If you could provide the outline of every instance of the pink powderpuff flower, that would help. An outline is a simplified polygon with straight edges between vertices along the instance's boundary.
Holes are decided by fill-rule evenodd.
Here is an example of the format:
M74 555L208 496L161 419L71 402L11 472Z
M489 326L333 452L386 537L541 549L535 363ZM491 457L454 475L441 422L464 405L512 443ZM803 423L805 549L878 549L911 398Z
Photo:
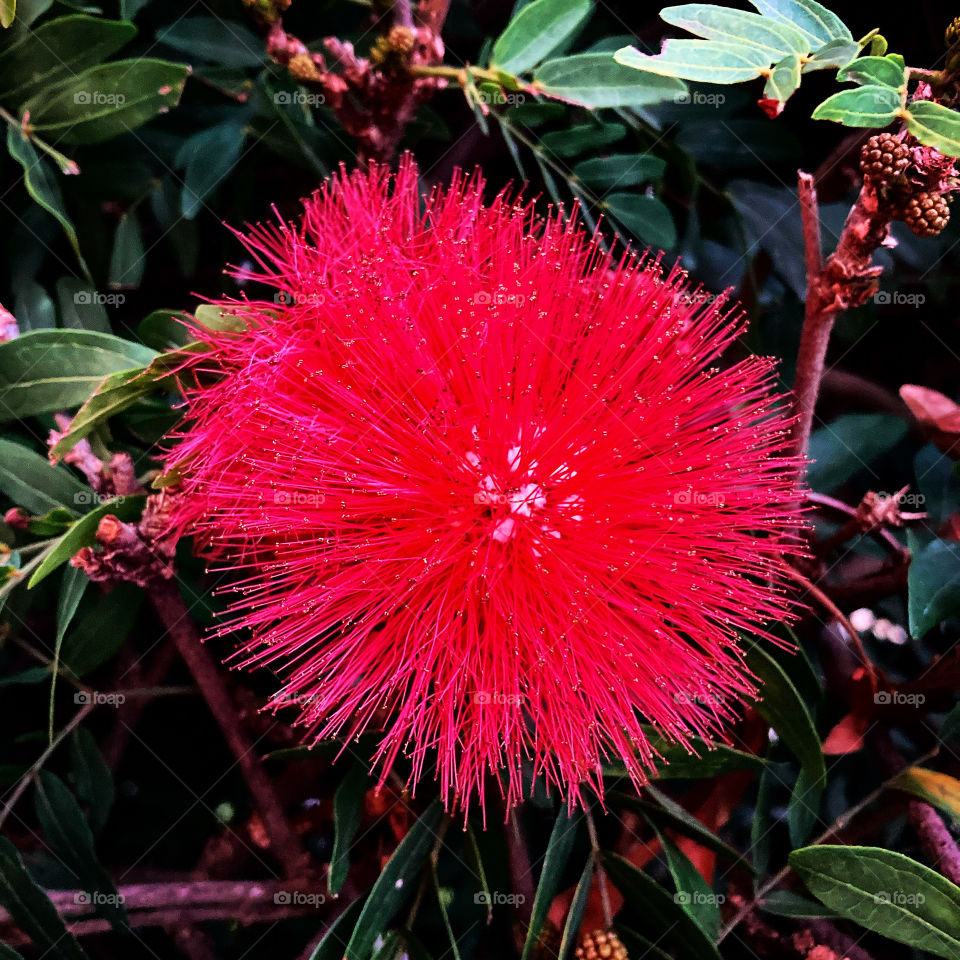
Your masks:
M613 257L578 226L556 214L544 219L504 193L485 205L480 175L420 196L415 165L406 159L394 176L382 167L335 176L306 202L302 222L256 226L241 237L252 259L233 275L275 289L273 299L219 300L226 329L193 328L210 350L195 361L183 421L165 463L183 477L177 527L195 534L199 552L235 574L228 628L247 637L236 658L246 667L269 667L284 679L271 705L298 704L310 740L377 731L381 782L401 752L409 759L413 784L434 764L445 801L466 808L492 777L510 805L523 798L533 772L577 804L584 782L600 790L603 758L620 758L638 785L658 760L646 723L670 742L719 735L755 690L737 642L741 630L764 636L764 624L790 618L784 555L796 548L800 515L797 462L787 455L788 412L773 388L774 363L754 355L722 368L716 360L744 328L737 311L687 285L685 274L648 257Z

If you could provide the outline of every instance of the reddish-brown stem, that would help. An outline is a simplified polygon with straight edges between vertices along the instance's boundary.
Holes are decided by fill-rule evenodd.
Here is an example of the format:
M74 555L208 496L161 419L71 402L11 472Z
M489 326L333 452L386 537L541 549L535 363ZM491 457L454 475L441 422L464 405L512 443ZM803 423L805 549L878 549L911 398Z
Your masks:
M301 876L305 867L305 858L296 835L286 818L282 804L263 768L252 744L244 732L215 662L203 645L199 634L188 612L175 582L167 580L156 580L149 591L151 601L162 623L188 667L238 764L261 818L273 852L283 866L287 877Z
M862 304L873 294L881 268L872 266L872 255L888 236L889 218L880 211L876 191L868 184L864 184L848 216L837 248L823 264L817 200L813 177L801 171L798 178L807 271L805 314L793 391L797 419L793 431L793 452L798 456L805 456L808 448L816 402L824 372L826 356L834 321L839 312Z

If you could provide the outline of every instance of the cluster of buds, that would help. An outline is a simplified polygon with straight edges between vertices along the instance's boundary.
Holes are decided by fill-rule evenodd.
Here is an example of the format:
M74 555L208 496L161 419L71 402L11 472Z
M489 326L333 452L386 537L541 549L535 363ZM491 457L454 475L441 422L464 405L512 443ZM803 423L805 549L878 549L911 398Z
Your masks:
M583 936L575 952L576 960L628 960L628 953L622 942L613 931L596 930Z
M948 159L930 148L920 146L912 135L883 132L870 137L861 150L860 167L864 180L876 189L891 219L904 221L917 236L926 237L937 235L947 226L950 216L949 200L952 194L942 192L939 188L944 173L943 162Z

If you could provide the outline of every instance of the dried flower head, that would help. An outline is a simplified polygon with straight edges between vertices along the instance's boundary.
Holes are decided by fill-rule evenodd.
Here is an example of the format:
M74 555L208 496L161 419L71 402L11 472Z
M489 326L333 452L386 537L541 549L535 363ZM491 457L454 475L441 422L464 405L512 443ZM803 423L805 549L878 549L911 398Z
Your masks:
M186 418L166 461L184 476L177 525L196 534L201 552L239 572L228 626L247 636L238 658L247 667L271 667L285 680L273 704L298 703L310 738L380 733L375 759L384 775L401 753L409 759L412 783L434 764L445 799L467 806L492 775L511 804L522 797L535 773L577 801L584 780L600 787L601 760L618 756L638 783L657 760L645 722L673 742L719 733L754 689L737 645L738 633L790 615L783 584L785 540L798 523L797 466L785 453L788 418L772 391L773 362L753 356L722 368L717 359L743 328L734 310L686 284L683 272L644 258L613 258L577 226L556 215L544 220L503 193L486 206L481 178L461 178L421 198L415 165L405 160L395 177L380 167L335 177L307 202L302 222L257 226L242 238L258 265L234 271L241 280L263 282L277 291L273 299L220 302L223 310L241 317L241 330L195 330L211 349L196 363L197 381L186 393Z

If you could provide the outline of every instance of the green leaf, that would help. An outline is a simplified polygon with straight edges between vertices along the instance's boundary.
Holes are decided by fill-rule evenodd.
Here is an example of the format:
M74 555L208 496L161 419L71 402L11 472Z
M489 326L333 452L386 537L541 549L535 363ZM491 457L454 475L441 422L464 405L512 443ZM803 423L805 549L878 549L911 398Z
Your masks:
M591 11L591 3L587 0L534 0L515 16L494 44L491 57L491 64L511 74L520 74L538 65L579 27Z
M229 67L244 68L257 68L263 65L265 58L265 45L262 39L241 22L213 17L196 16L180 18L170 25L159 28L156 32L156 40L192 57Z
M924 144L930 146L951 157L960 156L960 113L941 104L930 101L920 101L909 104L906 121L908 131Z
M329 928L308 960L343 960L345 950L351 934L365 905L365 898L361 896L354 900Z
M522 103L509 107L504 114L505 119L511 123L531 128L540 126L563 117L567 110L561 103L545 102Z
M77 479L65 468L52 466L47 458L13 441L0 438L0 490L17 505L22 507L32 514L41 515L59 507L65 507L76 514L82 511L92 501L91 490Z
M820 904L787 890L775 890L766 895L759 905L762 910L773 915L798 919L815 918L836 919L841 915Z
M52 659L48 719L48 738L52 744L54 737L54 713L56 685L59 671L61 647L67 630L71 623L88 584L89 579L84 571L69 566L65 568L58 600L54 654Z
M760 698L755 708L775 730L783 741L798 758L807 776L808 785L823 788L826 784L826 768L821 743L811 716L796 688L783 669L758 643L745 640L746 653L745 660L748 667L760 680Z
M171 309L151 311L137 326L137 334L143 342L152 348L161 352L181 348L189 342L189 334L183 322L190 319L185 312Z
M328 890L333 895L338 895L345 881L349 869L350 861L349 855L360 821L364 795L370 784L368 773L362 765L355 764L350 769L334 794L334 842L328 876Z
M22 331L29 331L41 329L53 329L56 325L56 306L44 287L31 278L16 278L14 289L15 297L13 311Z
M188 139L178 152L175 162L177 166L185 166L184 182L181 200L181 213L187 220L195 217L203 207L206 199L227 176L241 157L246 137L246 130L243 123L231 121L204 130Z
M182 349L161 354L146 366L116 372L106 377L84 403L71 421L70 425L50 451L49 456L55 460L60 459L91 431L114 415L127 409L160 386L182 365L191 353L205 350L207 346L193 342Z
M680 39L667 39L664 44L661 53L655 56L642 53L634 47L621 48L613 55L616 61L625 66L667 77L721 84L733 84L757 78L770 65L771 59L762 48L742 43Z
M45 892L31 879L15 846L5 837L0 836L0 903L10 914L18 926L27 934L42 953L55 955L66 960L87 960L87 956L72 935L66 928L55 907Z
M821 785L811 781L811 777L805 769L801 769L791 793L787 811L787 821L792 847L802 846L810 840L819 817L823 792Z
M901 107L901 95L891 88L874 84L870 84L855 89L845 90L834 94L818 106L812 115L813 119L830 120L852 127L884 127L894 120Z
M643 917L644 933L667 950L671 949L687 960L719 960L720 956L713 942L674 899L662 885L618 855L604 852L603 862L610 879L624 897L625 920L635 916Z
M960 610L960 543L936 539L914 553L908 571L908 607L910 634L919 639L945 619L955 616Z
M587 861L578 883L568 911L563 931L560 948L557 960L572 960L579 941L579 933L588 902L594 866L593 858L589 857Z
M720 906L716 895L687 856L662 832L654 828L665 854L668 867L676 887L675 900L712 941L717 938L721 921Z
M676 229L671 214L665 205L657 198L641 194L616 192L608 195L601 206L616 220L643 243L664 249L673 248L677 242Z
M81 405L108 374L137 365L148 364L157 356L156 352L146 347L115 336L92 331L70 330L41 330L27 333L0 345L0 422Z
M210 304L205 304L197 307L194 313L195 320L213 331L243 332L247 329L247 325L237 313L228 312L221 307Z
M867 84L877 84L899 90L906 82L905 69L902 57L894 55L886 57L870 56L858 58L841 69L836 78L841 81L851 81L862 85Z
M0 960L24 960L23 956L5 943L0 942ZM0 9L2 9L3 4L3 0L0 0ZM9 0L10 4L14 2L14 0Z
M5 29L10 27L14 21L16 8L16 0L0 0L0 25Z
M130 928L123 902L110 876L100 863L95 850L93 835L74 796L61 780L48 771L41 771L36 783L35 804L37 817L51 848L76 877L80 890L88 896L96 912L108 920L113 928Z
M796 54L790 54L774 66L772 72L768 78L763 91L764 98L775 101L778 105L776 113L782 112L782 106L799 87L801 79L800 57Z
M72 778L78 794L87 807L87 819L94 833L99 833L106 824L115 799L115 790L111 772L102 755L92 734L84 727L78 727L73 733L69 742Z
M75 75L92 64L99 64L134 37L138 29L131 23L81 15L69 15L46 22L0 53L0 98L3 102L16 104Z
M45 159L41 158L30 142L22 137L19 131L9 125L7 133L7 150L24 170L24 182L29 195L38 205L54 217L62 227L84 273L89 279L90 273L81 253L75 228L67 212L59 185L55 178L51 176Z
M811 44L810 49L815 50L834 39L853 39L849 29L838 16L813 0L750 0L751 4L763 15L784 23L790 24L807 35Z
M686 86L678 80L648 72L637 73L633 64L622 64L608 53L587 53L547 61L536 72L535 87L547 96L590 108L644 106L686 95Z
M960 738L960 704L956 704L950 711L944 719L939 732L939 738L945 743L949 743Z
M434 844L443 813L442 805L439 799L434 801L412 826L391 857L372 888L343 955L344 960L368 960L378 937L382 936L398 910L415 892L420 871Z
M573 169L574 175L591 189L602 190L635 186L661 179L666 167L665 161L655 155L647 154L618 154L600 157L593 157L577 164Z
M522 953L521 960L528 960L536 945L554 897L559 891L562 875L573 848L581 821L581 815L570 816L567 807L563 806L556 820L548 842L530 916L530 920Z
M61 653L61 661L76 677L83 677L112 658L123 644L133 628L144 599L144 590L132 584L122 583L100 598L79 617L69 631L64 641ZM119 707L122 701L115 697L109 704Z
M844 39L835 39L818 50L803 67L803 73L826 69L838 69L846 66L857 57L860 51L860 46L856 41Z
M92 545L95 541L95 536L100 520L108 514L115 515L119 520L128 522L140 517L146 499L144 495L118 497L107 501L77 521L61 539L36 570L29 581L29 589L34 587L62 564L66 562L83 547Z
M844 414L815 430L811 437L809 455L813 462L808 469L807 481L812 488L821 492L829 492L869 468L882 457L894 449L907 434L907 422L898 416L887 414Z
M899 774L892 787L917 796L947 813L956 823L960 823L960 780L947 774L921 767L913 766Z
M659 13L663 20L708 40L755 46L762 49L767 64L792 53L807 54L811 49L807 37L801 30L782 22L753 13L707 4L694 3L665 8Z
M789 857L790 864L811 892L836 912L870 930L912 947L952 960L960 955L960 888L922 864L899 853L873 847L814 846L793 851Z
M46 138L52 138L60 142L79 144L100 142L135 129L178 103L189 69L186 65L148 58L110 62L90 69L51 90L45 90L22 105L21 114L30 113L30 127Z
M140 287L145 267L145 251L138 221L135 212L131 210L121 216L115 235L108 273L108 286L112 289L128 289Z
M595 151L623 139L626 134L626 128L621 124L612 123L602 124L589 123L570 127L564 130L547 133L541 139L542 146L554 155L565 158L573 157L591 150Z

